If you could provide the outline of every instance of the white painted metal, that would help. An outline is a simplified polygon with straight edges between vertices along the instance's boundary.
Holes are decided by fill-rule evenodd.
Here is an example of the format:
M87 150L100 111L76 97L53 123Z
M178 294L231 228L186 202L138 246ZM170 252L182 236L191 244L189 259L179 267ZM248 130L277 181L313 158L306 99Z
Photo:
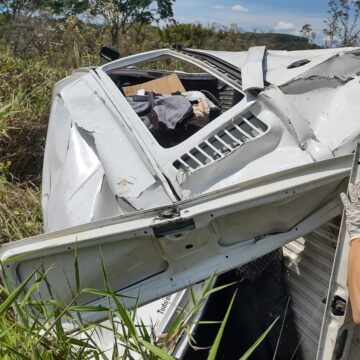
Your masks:
M3 246L0 253L14 281L20 281L35 267L42 263L46 266L57 265L49 275L56 296L66 302L70 299L68 280L74 286L72 263L76 247L82 269L82 285L98 287L102 284L100 258L104 259L111 273L110 279L114 289L136 295L140 290L144 304L205 278L215 270L221 272L256 258L314 229L340 212L338 193L344 188L350 167L350 155L360 135L360 87L359 80L360 48L352 48L286 52L252 48L249 52L198 51L234 64L243 74L242 84L215 66L182 52L165 49L127 57L94 69L81 69L55 86L45 154L43 181L43 208L46 231L63 230ZM258 96L248 91L241 101L180 144L167 149L161 147L135 113L110 77L111 72L146 61L174 57L197 66L240 94L253 88L263 89ZM328 312L323 331L334 332L323 337L326 347L320 349L327 356L333 353L333 345L342 322L335 319L327 326L330 316ZM344 264L346 249L337 256L342 257L337 287L342 295L346 295ZM311 306L308 300L299 298L300 305L309 316ZM82 303L101 304L102 299L83 297ZM215 137L222 146L216 147L208 140ZM318 327L312 326L308 333L316 337ZM310 291L313 301L318 301L319 293ZM88 316L88 320L98 320L103 316L100 312L98 318ZM250 118L257 119L259 127L251 123ZM195 149L207 159L204 164ZM43 298L48 296L46 289L41 289ZM244 137L235 137L232 128ZM207 144L210 150L204 150L201 144ZM95 221L89 225L67 228ZM289 67L300 60L302 65ZM243 128L241 121L249 128L250 132ZM183 165L177 168L176 160ZM99 221L114 216L120 217ZM64 271L67 275L65 286Z
M247 55L246 61L244 65L241 69L242 79L242 87L243 91L254 89L264 89L264 65L263 63L266 50L266 46L259 46L257 47L253 47L248 50Z
M334 258L339 228L335 219L318 228L309 234L299 238L283 247L285 271L284 275L287 285L287 289L291 297L291 306L294 316L294 321L298 333L299 343L299 348L294 350L297 354L301 352L304 359L309 360L314 360L316 357L325 306L325 302L328 290L332 266Z
M339 213L339 194L348 175L352 156L346 156L311 164L274 174L176 204L176 208L165 208L136 213L19 241L5 245L0 250L1 260L7 262L7 271L14 282L23 280L36 267L53 268L47 275L47 281L51 284L53 296L66 304L71 301L76 282L73 263L76 251L80 272L81 286L99 288L103 284L102 261L105 265L112 289L136 297L141 293L141 302L146 303L206 278L215 271L222 272L247 262L283 245L293 239L314 229ZM100 304L105 301L92 296L82 295L78 300L79 304ZM39 296L44 299L50 297L46 284L39 287ZM83 319L99 320L104 314L85 314Z
M353 334L355 326L352 320L347 283L348 256L349 252L350 239L346 231L345 216L343 212L336 253L332 271L331 279L327 297L327 302L322 329L317 359L325 360L336 359L338 360L347 359L350 351ZM350 181L353 184L360 179L359 161L360 159L360 144L358 144L355 152ZM341 314L334 313L333 308L336 297L340 298L344 303L344 312Z
M305 72L327 61L332 58L337 57L341 58L343 54L352 52L359 53L360 48L350 48L319 49L313 50L301 50L293 51L271 50L267 50L266 61L266 65L264 79L269 83L279 86L289 82L301 75ZM235 52L225 51L196 50L197 51L212 55L232 64L240 69L242 69L246 63L248 51ZM310 62L300 67L288 69L288 66L300 60L304 60L305 59L310 60Z
M350 153L360 133L359 117L360 104L357 100L360 89L356 68L360 65L359 49L344 49L297 52L264 52L264 74L266 81L273 80L257 97L245 95L241 101L180 144L166 149L160 146L133 110L109 76L110 72L150 60L172 57L189 62L241 93L241 84L210 64L181 52L165 49L127 57L92 70L77 72L56 86L46 145L43 180L43 207L46 231L52 231L101 219L164 205L171 205L178 199L185 199L287 169ZM250 116L257 118L265 130L249 137L239 123ZM234 59L244 59L244 53L204 52L239 65L239 74L245 63ZM309 63L294 69L287 69L288 64L308 57ZM209 142L209 138L214 138L225 147L223 151ZM285 74L276 81L268 76L279 70ZM231 127L244 134L244 138L237 138L229 131ZM183 160L184 155L199 166L193 167ZM196 151L209 159L204 163L195 155ZM220 134L226 134L236 145L221 138ZM249 51L249 65L253 53L259 53L254 49ZM210 149L207 153L201 148L203 143ZM183 166L174 166L178 161Z

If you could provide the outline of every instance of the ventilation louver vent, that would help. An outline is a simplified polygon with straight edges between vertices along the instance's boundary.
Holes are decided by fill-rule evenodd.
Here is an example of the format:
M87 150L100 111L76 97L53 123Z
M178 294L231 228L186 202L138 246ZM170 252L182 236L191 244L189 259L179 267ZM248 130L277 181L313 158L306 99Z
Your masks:
M224 157L246 142L262 135L268 129L266 125L250 113L244 115L242 114L234 119L222 129L208 138L197 146L193 148L188 152L184 154L173 163L173 166L178 169L188 169L192 171L196 170Z

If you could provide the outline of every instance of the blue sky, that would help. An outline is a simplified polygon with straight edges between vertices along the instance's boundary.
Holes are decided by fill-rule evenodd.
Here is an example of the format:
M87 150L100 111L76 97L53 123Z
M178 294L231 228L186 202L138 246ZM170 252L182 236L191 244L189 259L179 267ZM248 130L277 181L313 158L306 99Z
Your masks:
M321 43L323 38L322 31L324 27L324 21L327 16L328 0L231 0L175 0L174 11L175 19L182 22L200 22L205 25L215 22L225 25L236 24L242 29L246 31L252 31L256 29L259 31L269 31L286 33L291 34L297 34L304 23L310 23L317 34L317 42Z

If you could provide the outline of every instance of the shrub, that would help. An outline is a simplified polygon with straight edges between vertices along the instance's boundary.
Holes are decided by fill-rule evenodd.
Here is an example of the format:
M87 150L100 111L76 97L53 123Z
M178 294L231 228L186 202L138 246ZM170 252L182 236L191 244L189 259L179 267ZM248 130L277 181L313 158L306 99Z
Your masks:
M48 119L48 115L52 90L54 83L65 75L64 71L52 68L40 59L20 59L10 55L6 50L0 54L0 162L12 161L8 171L8 175L20 181L30 180L38 184L41 173L43 153Z

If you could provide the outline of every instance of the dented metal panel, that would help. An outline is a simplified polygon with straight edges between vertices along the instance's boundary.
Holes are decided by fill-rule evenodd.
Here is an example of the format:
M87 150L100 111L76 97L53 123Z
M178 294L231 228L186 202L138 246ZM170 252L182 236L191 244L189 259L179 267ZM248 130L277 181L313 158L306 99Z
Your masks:
M242 88L244 91L252 89L264 89L264 58L266 50L266 46L259 46L257 47L253 47L248 50L247 55L246 61L244 65L241 69L242 77Z
M273 50L267 50L267 54L265 58L266 65L265 68L265 79L268 83L279 86L288 82L305 72L316 66L325 62L337 56L341 56L345 53L358 52L360 48L352 47L348 48L319 49L313 50L299 50L295 51ZM248 51L236 52L224 51L202 50L198 50L196 51L207 53L217 57L234 65L241 69L244 67L247 61ZM310 60L299 67L289 67L289 66L303 60Z
M141 294L140 301L145 303L204 279L216 270L222 272L247 262L283 245L299 235L307 233L339 213L338 195L349 174L351 155L300 167L251 181L176 204L176 208L165 208L128 215L36 237L6 245L1 248L1 260L7 262L7 270L13 281L21 281L38 266L53 269L46 275L54 297L65 304L71 301L75 283L75 277L73 264L75 252L79 263L81 286L99 288L103 285L102 264L109 270L108 278L113 290L131 295ZM78 299L79 304L99 304L103 301L95 296L83 294ZM38 295L45 299L50 296L47 286L40 285ZM91 318L102 314L86 314ZM250 221L256 217L256 223Z
M360 89L359 77L356 70L359 65L358 49L339 49L287 52L274 52L261 47L249 49L249 52L224 52L157 50L124 58L91 70L77 72L56 86L46 145L43 179L43 208L46 232L104 218L165 205L206 193L280 171L350 153L360 135L360 105L357 99ZM211 77L243 97L238 102L176 146L162 148L129 104L111 77L112 72L149 61L172 57L198 67ZM245 90L250 87L262 88L261 81L267 86L258 94ZM198 54L210 54L212 60L202 57ZM228 70L225 62L232 65Z
M44 162L43 177L43 205L46 230L56 230L103 218L151 207L155 196L159 205L170 205L175 199L165 180L161 181L154 168L148 164L148 159L138 148L120 122L120 118L91 73L87 73L73 83L65 91L61 91L54 99L47 139L48 144ZM105 198L107 203L104 207Z

